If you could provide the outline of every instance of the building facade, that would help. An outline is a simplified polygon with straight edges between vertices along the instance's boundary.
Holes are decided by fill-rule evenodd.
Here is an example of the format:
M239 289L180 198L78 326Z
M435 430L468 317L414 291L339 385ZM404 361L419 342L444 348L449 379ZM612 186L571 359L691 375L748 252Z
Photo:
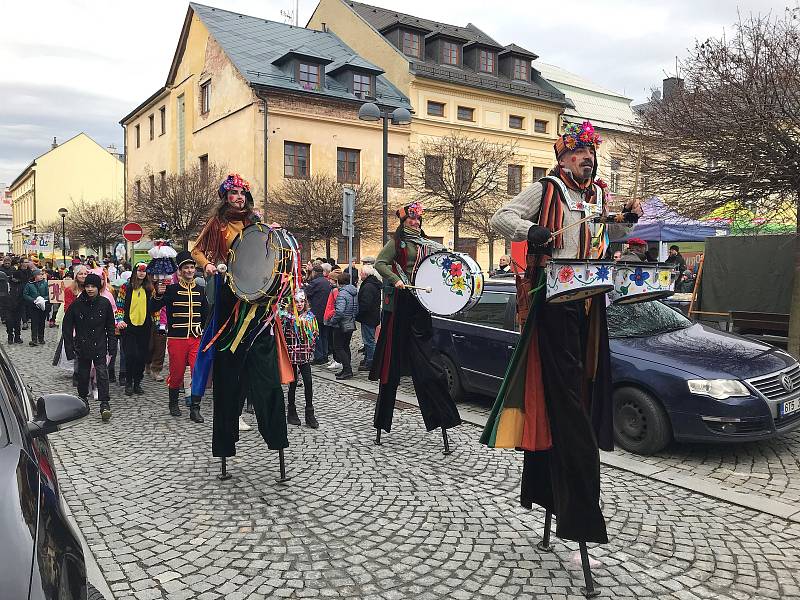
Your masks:
M73 201L84 200L88 202L104 201L121 202L124 194L124 165L114 147L104 148L83 132L60 144L54 142L51 150L33 160L15 179L9 187L12 210L12 241L13 251L18 254L22 253L22 231L36 232L39 226L59 220L58 210L63 207L68 209Z
M309 28L332 31L368 60L382 68L387 78L409 97L414 110L409 143L412 147L423 139L447 136L453 132L495 143L516 145L516 155L509 166L507 192L512 193L543 176L554 163L553 144L560 130L560 117L567 105L563 92L549 83L531 64L537 55L515 44L502 45L474 25L455 26L360 3L343 0L321 0L308 23ZM460 234L460 249L471 253L488 271L488 243L467 229ZM452 247L452 230L443 225L438 227L426 227L426 231ZM502 253L505 243L498 241L495 254Z
M2 201L0 204L0 247L5 254L12 251L11 233L13 224L12 213L12 199L10 190L4 183L0 183L0 190L2 190Z
M332 33L305 29L192 3L189 8L165 86L120 121L125 130L127 191L126 212L129 219L136 219L136 202L158 192L160 179L171 173L182 173L193 164L216 164L249 180L257 206L265 207L269 218L269 194L287 178L306 179L319 172L335 176L341 184L358 185L368 180L380 183L382 175L382 137L379 125L358 120L358 110L368 96L376 98L384 106L410 108L407 98L383 76L383 70L361 57ZM391 126L389 137L389 153L400 153L408 146L409 128ZM325 242L317 242L314 248L305 248L306 253L320 254Z

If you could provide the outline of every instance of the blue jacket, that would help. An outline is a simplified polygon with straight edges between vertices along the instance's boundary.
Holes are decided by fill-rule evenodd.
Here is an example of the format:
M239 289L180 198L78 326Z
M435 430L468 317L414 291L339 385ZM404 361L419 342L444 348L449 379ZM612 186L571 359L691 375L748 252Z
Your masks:
M338 327L345 328L345 324L352 322L347 328L354 328L355 318L358 313L359 308L358 301L358 291L356 287L350 283L339 288L339 292L335 302L335 311L334 316L329 320L329 325Z

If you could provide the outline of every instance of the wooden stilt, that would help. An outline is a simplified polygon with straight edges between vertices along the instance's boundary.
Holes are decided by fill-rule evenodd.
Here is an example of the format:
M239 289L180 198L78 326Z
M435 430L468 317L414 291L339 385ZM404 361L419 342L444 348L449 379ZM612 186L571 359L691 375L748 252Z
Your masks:
M220 462L221 460L221 466L220 471L218 475L218 479L223 481L231 478L231 474L227 470L226 457L221 457Z
M545 519L545 524L543 536L541 541L537 544L537 548L543 551L547 551L548 552L553 551L554 548L552 544L550 544L551 530L552 520L552 514L550 510L546 510Z
M450 455L453 451L450 449L448 437L446 429L442 426L442 435L444 447L443 455Z
M377 431L375 441L375 445L381 445L381 433L382 433L380 428L378 428Z
M587 598L593 598L600 595L600 590L595 589L592 575L586 543L584 542L579 542L579 547L585 583L585 587L580 588L583 595Z

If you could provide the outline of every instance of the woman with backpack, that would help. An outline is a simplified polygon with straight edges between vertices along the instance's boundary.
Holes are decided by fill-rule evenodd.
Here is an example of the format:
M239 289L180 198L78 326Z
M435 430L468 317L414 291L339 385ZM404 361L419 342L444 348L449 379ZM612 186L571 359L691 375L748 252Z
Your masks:
M351 355L350 344L353 333L356 329L355 320L358 313L358 289L350 283L350 274L342 273L338 277L338 293L336 297L334 313L328 322L329 326L334 327L334 360L342 365L342 370L336 374L336 380L352 379L353 375L351 363Z

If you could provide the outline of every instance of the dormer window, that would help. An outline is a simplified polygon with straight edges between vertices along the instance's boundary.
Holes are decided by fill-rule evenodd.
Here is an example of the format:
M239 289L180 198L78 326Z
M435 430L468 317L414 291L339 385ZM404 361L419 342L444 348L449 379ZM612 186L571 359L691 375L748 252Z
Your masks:
M372 88L372 76L368 74L363 74L353 73L353 90L354 94L362 98L373 97Z
M457 65L459 64L460 46L458 43L445 40L441 43L442 53L442 64Z
M529 81L529 74L530 62L526 60L519 58L513 58L513 79L523 81Z
M479 63L478 67L480 72L494 74L496 70L496 54L494 51L486 50L479 50Z
M421 59L421 35L418 33L410 31L402 31L402 50L404 54Z
M298 68L298 81L303 89L312 90L319 90L321 87L321 69L320 65L300 62Z

